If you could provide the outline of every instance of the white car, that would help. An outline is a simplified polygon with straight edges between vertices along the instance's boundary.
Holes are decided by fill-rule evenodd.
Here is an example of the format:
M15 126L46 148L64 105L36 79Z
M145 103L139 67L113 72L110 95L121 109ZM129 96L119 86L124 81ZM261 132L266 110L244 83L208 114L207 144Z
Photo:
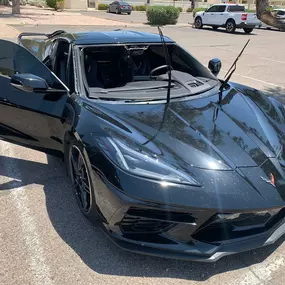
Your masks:
M280 21L285 23L285 9L273 9L272 14ZM262 28L270 29L274 29L275 28L264 23L262 23Z
M211 26L215 29L221 27L225 27L227 32L234 33L237 28L242 28L245 33L251 33L255 27L261 26L261 21L259 21L255 13L245 13L245 5L231 4L218 4L212 6L204 12L197 12L195 15L194 24L196 28L201 29L204 25Z

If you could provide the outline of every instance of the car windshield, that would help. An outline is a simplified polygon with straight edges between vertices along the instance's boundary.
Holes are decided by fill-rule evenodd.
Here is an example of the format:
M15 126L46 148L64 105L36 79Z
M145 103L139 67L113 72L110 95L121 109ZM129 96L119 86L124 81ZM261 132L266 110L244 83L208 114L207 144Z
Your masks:
M232 5L228 7L228 11L231 12L245 12L245 8L244 6L236 5Z
M163 46L160 44L137 45L88 47L84 47L82 52L87 89L89 90L89 97L93 98L112 99L154 99L165 98L168 82L167 68L166 63ZM219 81L200 63L187 52L176 44L167 44L171 61L172 71L172 89L171 96L176 97L200 93L210 89L217 85Z
M126 5L124 6L129 5L128 3L124 2L119 2L120 5Z

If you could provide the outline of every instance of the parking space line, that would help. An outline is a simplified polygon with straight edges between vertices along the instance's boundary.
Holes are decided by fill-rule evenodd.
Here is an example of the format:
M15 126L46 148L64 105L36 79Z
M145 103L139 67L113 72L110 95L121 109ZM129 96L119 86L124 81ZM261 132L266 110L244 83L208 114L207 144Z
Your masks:
M280 63L285 64L285 62L283 61L276 60L263 57L260 58L268 61L270 61Z
M20 186L15 189L9 194L15 209L16 214L20 222L22 235L18 237L23 239L25 245L27 253L27 261L29 265L31 273L31 284L36 285L52 285L54 284L51 278L49 266L47 264L44 251L39 234L37 228L35 220L29 208L28 198L25 192L25 188ZM2 141L0 147L2 152L6 154L4 155L11 157L15 157L13 150L10 144ZM15 172L21 172L14 163L7 163L3 166L5 167L5 171L10 177L14 177ZM19 176L19 173L16 174Z
M235 73L233 74L244 78L245 78L255 81L268 85L280 88L285 88L284 86L279 85L271 83L258 79L248 76L237 73ZM220 70L225 73L228 71L224 70Z

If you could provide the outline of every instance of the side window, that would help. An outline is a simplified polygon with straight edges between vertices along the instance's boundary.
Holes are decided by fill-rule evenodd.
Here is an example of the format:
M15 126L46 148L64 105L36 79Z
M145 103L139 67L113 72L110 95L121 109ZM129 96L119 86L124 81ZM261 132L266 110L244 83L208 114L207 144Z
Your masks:
M70 45L67 41L59 39L57 43L56 51L55 52L54 56L52 69L53 71L64 84L67 84L67 66L69 54L69 49Z
M72 94L75 90L75 86L74 71L74 67L73 54L70 46L69 58L68 56L67 71L67 85L70 90L70 94Z
M213 6L210 8L209 9L207 12L217 12L217 6Z
M221 6L217 6L217 12L221 12L219 13L224 12L225 12L225 10L226 6L224 5L219 5Z
M10 78L15 74L28 73L33 74L42 78L46 80L46 81L51 88L64 89L63 85L56 78L45 65L40 62L36 57L23 47L17 44L4 40L0 40L0 77L3 76Z

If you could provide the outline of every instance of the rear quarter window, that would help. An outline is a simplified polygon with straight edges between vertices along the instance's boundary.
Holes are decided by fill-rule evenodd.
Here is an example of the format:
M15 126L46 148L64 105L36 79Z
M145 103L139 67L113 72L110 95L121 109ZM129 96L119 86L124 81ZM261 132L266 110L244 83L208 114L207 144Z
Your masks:
M245 7L243 6L235 5L231 5L233 6L228 6L228 7L227 11L230 12L245 12Z

